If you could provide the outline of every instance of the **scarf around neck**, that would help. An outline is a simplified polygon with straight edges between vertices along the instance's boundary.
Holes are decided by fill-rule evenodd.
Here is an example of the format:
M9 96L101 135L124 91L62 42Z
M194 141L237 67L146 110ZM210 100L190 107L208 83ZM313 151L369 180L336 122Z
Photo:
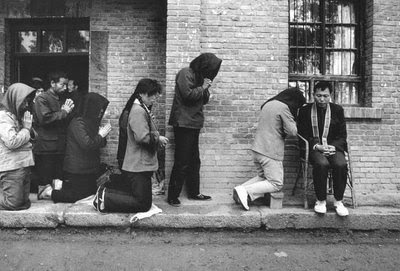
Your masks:
M315 102L314 102L312 106L311 115L312 128L313 132L313 136L314 138L318 138L320 143L322 142L322 145L326 146L328 145L327 140L327 136L328 136L331 119L331 114L330 105L328 102L325 115L323 131L322 136L322 141L319 135L317 106Z

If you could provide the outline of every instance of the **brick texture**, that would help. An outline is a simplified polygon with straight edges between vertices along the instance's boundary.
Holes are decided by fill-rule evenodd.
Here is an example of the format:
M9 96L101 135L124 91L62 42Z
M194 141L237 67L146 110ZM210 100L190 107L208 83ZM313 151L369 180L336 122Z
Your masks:
M191 60L202 52L213 52L223 60L220 72L213 84L211 101L205 108L206 123L200 135L202 192L216 191L230 193L234 185L244 182L256 173L249 150L252 144L260 107L263 102L287 87L288 79L288 1L266 0L246 0L242 1L224 0L137 0L94 0L88 1L66 0L66 17L89 17L91 30L105 35L108 40L105 56L105 75L100 75L89 69L91 90L104 94L111 101L106 119L114 128L107 147L102 155L104 161L114 164L118 136L117 119L125 103L141 78L148 77L160 80L165 87L165 92L155 109L160 128L172 140L165 153L165 171L168 179L173 163L174 146L172 128L166 125L172 103L175 75L182 68L188 66ZM365 108L345 108L348 125L348 138L357 193L360 205L400 205L400 105L399 101L400 77L400 40L398 34L400 30L400 3L396 0L366 0L366 9L364 33L365 39ZM4 19L29 17L29 0L2 0L0 4L0 87L9 85L9 62L7 52L7 27ZM294 139L287 141L285 160L285 192L292 188L296 175L298 157Z

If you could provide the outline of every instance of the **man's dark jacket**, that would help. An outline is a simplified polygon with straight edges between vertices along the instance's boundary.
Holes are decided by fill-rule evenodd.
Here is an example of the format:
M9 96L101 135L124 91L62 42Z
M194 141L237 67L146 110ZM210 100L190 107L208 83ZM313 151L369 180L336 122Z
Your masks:
M66 134L67 125L70 119L67 112L61 109L61 105L64 103L64 100L49 90L37 96L34 105L34 110L33 114L34 116L35 128L38 134L37 140L33 148L33 152L36 154L44 154L48 153L57 154L63 154L65 150Z
M330 103L331 116L331 120L327 140L328 145L335 146L336 150L342 152L347 150L347 135L346 124L344 116L344 111L341 106L336 104ZM319 138L313 136L312 124L311 119L311 109L313 104L311 103L300 108L297 123L298 133L306 139L309 143L310 151L312 151L313 146L316 144L322 144L319 139L322 139L322 135L323 131L325 116L325 110L317 106L318 114L318 120Z

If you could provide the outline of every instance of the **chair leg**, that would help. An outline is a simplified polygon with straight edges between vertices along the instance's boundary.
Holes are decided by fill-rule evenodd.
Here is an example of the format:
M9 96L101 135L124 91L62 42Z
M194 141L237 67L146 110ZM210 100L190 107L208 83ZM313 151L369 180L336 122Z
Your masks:
M292 191L292 195L293 197L295 195L295 191L297 187L299 179L300 179L302 172L303 169L302 168L303 166L301 162L299 162L299 165L297 175Z
M304 208L306 209L310 208L309 207L307 196L309 184L308 181L308 162L305 162L303 165L303 174L304 192Z

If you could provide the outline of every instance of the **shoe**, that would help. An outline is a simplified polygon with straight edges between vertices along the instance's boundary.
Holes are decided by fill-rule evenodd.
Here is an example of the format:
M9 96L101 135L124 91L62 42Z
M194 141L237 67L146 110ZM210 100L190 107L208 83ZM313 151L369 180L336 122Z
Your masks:
M204 200L202 201L206 200L210 200L212 199L211 196L207 196L202 194L199 194L193 197L189 197L189 199L196 200Z
M54 190L60 190L62 189L63 181L59 179L54 179L52 182L52 186Z
M232 196L234 201L235 201L236 204L240 204L240 201L237 193L235 189L233 189L233 196Z
M337 214L342 217L350 215L349 214L349 213L348 209L344 206L342 201L336 201L335 199L334 206Z
M321 214L325 214L327 211L326 205L326 201L325 200L323 201L319 201L317 200L314 207L314 211L317 213Z
M96 193L92 203L95 210L98 211L98 206L97 208L98 204L98 198L97 193Z
M248 199L248 194L246 190L243 186L236 186L234 189L234 193L236 192L239 202L245 210L249 210Z
M168 204L175 207L180 207L181 205L181 204L180 200L176 198L177 199L168 199Z
M101 197L98 197L98 208L100 212L104 212L105 210L105 196L106 188L105 188L102 190Z
M104 211L104 205L105 189L104 185L100 185L97 190L93 201L93 206L96 210L100 212Z
M47 200L51 199L51 195L53 190L52 186L49 184L48 184L44 186L39 186L38 191L38 192L37 196L38 200Z

